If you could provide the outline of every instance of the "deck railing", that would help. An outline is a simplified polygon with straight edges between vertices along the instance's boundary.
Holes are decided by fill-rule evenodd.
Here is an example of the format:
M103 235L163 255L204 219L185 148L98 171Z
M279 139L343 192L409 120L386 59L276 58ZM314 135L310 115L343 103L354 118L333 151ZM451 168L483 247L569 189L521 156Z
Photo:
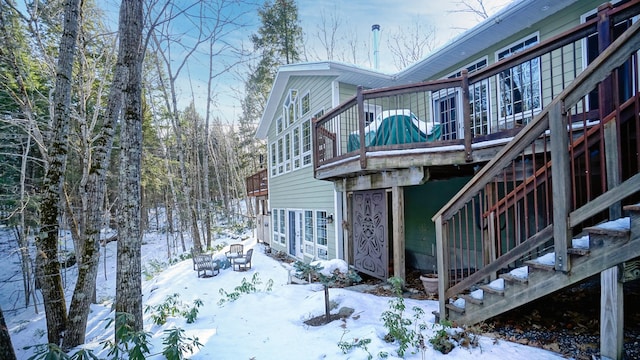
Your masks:
M263 196L268 194L268 176L267 169L263 169L250 176L246 178L246 185L247 195L253 197L259 196Z
M536 35L527 38L520 44L500 52L501 60L489 66L483 59L446 79L394 87L375 89L358 88L357 94L314 121L314 169L340 164L344 161L358 159L362 170L368 169L367 159L384 153L391 154L404 150L431 151L435 148L464 151L463 161L472 162L474 149L491 143L495 139L512 137L537 115L581 73L590 59L589 50L613 34L598 29L604 27L602 17L614 24L623 23L638 11L638 0L618 7L602 9L600 14L581 25L538 44ZM578 116L570 121L579 121L581 117L598 118L598 112L593 113L598 94L592 94L582 103L577 103L573 114ZM582 116L582 110L590 113Z
M568 254L573 238L579 235L583 228L607 219L621 216L621 204L637 202L640 195L640 109L637 53L640 48L640 24L634 23L612 44L601 52L599 56L550 102L486 165L472 179L458 194L433 217L436 229L438 270L440 277L440 313L446 316L445 302L475 285L496 278L497 274L519 266L525 261L551 252L555 253L555 270L569 272L572 266ZM582 36L591 36L592 25L603 35L609 23L620 24L621 18L612 19L611 14L623 14L629 18L637 13L637 1L617 9L601 8L596 24L588 23L578 28ZM520 56L526 60L534 54Z

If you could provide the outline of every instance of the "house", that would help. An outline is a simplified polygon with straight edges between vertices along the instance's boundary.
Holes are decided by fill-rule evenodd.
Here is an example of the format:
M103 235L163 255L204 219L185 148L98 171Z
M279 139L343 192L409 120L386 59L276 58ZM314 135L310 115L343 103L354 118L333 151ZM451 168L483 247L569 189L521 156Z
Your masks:
M599 273L603 284L602 355L619 358L622 344L622 282L637 279L637 259L640 255L640 174L640 110L638 65L640 1L560 0L551 2L522 0L514 3L412 66L392 76L336 62L293 64L280 68L256 135L269 141L269 193L272 247L305 261L317 258L342 258L359 271L377 277L404 276L407 267L439 273L440 317L471 325ZM601 225L612 220L615 225Z

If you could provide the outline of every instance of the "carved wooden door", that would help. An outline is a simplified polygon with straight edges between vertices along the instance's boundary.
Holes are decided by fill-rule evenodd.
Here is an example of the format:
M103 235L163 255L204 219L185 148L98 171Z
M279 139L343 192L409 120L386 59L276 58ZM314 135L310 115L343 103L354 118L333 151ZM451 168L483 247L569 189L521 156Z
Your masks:
M387 205L385 190L355 191L353 197L353 233L354 267L359 271L384 280L388 278L389 259L387 246L388 242Z

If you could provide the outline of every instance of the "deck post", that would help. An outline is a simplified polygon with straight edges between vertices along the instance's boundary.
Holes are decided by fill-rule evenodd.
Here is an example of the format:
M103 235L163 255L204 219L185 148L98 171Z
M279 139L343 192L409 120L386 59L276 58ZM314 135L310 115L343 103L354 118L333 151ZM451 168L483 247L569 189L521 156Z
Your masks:
M439 281L438 288L439 314L440 321L441 320L447 319L446 306L447 300L446 291L449 287L449 247L445 232L443 230L443 221L441 215L434 219L436 236L436 245L438 277Z
M313 147L313 157L312 155L313 168L314 178L316 175L319 164L319 158L318 133L317 129L318 125L317 122L317 118L313 117L311 120L311 128L312 134L313 144L316 144ZM270 161L272 160L267 160Z
M623 323L624 315L623 284L618 281L619 268L615 266L602 272L601 273L601 293L600 328L600 351L602 359L622 359L624 334Z
M601 53L612 43L612 28L611 21L609 14L613 7L611 3L606 3L598 7L597 11L598 21L597 25L598 35L598 52ZM612 75L610 75L598 85L599 108L601 117L602 120L606 114L610 113L613 108L613 80Z
M360 146L359 150L360 162L360 166L362 170L367 168L365 133L365 117L364 104L363 87L358 85L357 89L356 100L357 98L358 121L358 126Z
M462 87L462 101L464 133L465 161L469 162L473 161L472 152L472 136L471 115L470 96L469 89L468 70L464 68L461 72L462 82L461 89Z
M405 267L405 228L404 223L405 219L404 214L404 194L403 187L395 186L392 189L392 204L393 238L394 276L406 280Z
M550 104L549 117L549 127L551 131L551 158L553 165L551 168L552 174L553 216L553 230L555 257L555 268L557 271L568 272L570 268L568 256L568 242L571 238L571 230L569 226L569 221L570 197L571 193L570 178L571 178L568 148L567 119L566 113L563 113L563 103L559 101Z

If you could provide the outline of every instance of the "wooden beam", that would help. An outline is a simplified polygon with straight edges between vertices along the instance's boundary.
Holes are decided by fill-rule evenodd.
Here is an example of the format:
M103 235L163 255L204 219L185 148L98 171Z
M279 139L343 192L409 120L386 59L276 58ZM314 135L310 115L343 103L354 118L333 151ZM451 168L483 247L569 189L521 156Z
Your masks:
M551 160L553 164L551 168L552 176L553 212L553 226L554 248L556 256L555 263L555 269L559 271L568 272L570 269L570 265L567 252L569 242L571 238L571 231L568 217L569 213L571 188L570 179L571 178L568 148L567 121L567 116L563 113L562 102L553 102L549 111L549 126L551 133Z
M449 303L445 293L449 286L449 248L448 239L445 238L445 232L443 232L443 224L442 217L439 216L434 219L436 236L437 262L438 276L439 280L438 289L439 313L439 320L448 319L447 312L446 304Z
M622 359L623 341L623 321L624 317L623 306L623 285L618 280L618 267L615 266L602 272L601 273L601 298L600 331L600 351L602 359Z
M393 244L394 272L394 276L406 280L405 271L405 233L404 200L404 191L402 187L396 186L392 188L392 207L393 235L392 240Z
M428 180L429 176L429 172L420 167L412 167L412 168L390 171L386 171L367 175L363 175L346 179L343 181L338 181L334 182L334 189L339 192L358 191L375 189L392 188L398 186L409 186L422 184Z
M607 186L608 190L611 190L619 186L621 182L620 168L619 145L617 127L617 119L613 119L605 124L604 125L605 159L606 168ZM609 207L609 219L612 220L622 217L622 210L620 202L616 202Z

